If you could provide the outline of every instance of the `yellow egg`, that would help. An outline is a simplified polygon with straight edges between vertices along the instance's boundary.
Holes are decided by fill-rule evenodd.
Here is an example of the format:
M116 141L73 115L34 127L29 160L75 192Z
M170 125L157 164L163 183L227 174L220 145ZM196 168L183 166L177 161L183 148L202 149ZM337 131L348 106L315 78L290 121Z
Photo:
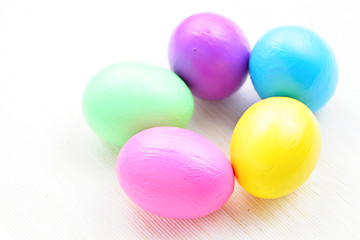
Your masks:
M321 148L321 136L319 127L316 118L309 108L302 103L292 98L280 97L272 97L261 101L253 105L246 111L237 124L232 135L230 150L231 160L235 173L238 182L246 191L255 196L263 198L276 198L284 196L292 192L302 185L308 178L313 170L319 157Z

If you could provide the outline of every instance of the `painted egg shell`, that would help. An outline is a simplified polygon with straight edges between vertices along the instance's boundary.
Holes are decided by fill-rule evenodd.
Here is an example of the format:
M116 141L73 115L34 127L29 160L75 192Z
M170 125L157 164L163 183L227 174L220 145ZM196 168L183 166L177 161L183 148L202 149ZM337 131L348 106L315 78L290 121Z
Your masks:
M315 112L325 105L334 94L338 78L338 70L336 60L332 51L325 41L315 33L310 30L303 27L293 26L286 26L273 29L264 35L256 44L250 55L249 66L250 75L254 86L258 94L263 98L278 96L292 97L304 103L314 112Z
M277 198L289 194L302 185L310 175L314 168L320 155L321 145L321 137L319 127L316 119L311 110L302 103L292 98L280 97L273 97L261 101L253 105L246 111L237 124L233 133L230 146L231 162L234 168L236 178L239 184L248 192L258 197L265 198Z
M183 21L174 31L171 37L169 47L169 60L172 70L182 78L197 97L208 100L217 100L227 97L235 92L244 83L248 70L248 60L250 52L249 44L242 30L232 21L222 16L212 13L202 13L191 16Z
M156 215L169 218L198 218L209 214L220 208L230 197L234 188L234 174L230 163L224 153L215 145L203 136L189 130L172 127L157 127L142 131L134 136L124 145L119 154L117 162L117 172L119 181L122 188L132 201L142 208Z
M101 137L111 143L121 146L133 135L145 129L158 126L167 126L186 127L191 118L193 113L194 105L192 94L184 82L174 73L166 69L149 64L133 62L122 62L110 66L104 69L94 76L86 87L83 97L83 111L86 119L91 128Z

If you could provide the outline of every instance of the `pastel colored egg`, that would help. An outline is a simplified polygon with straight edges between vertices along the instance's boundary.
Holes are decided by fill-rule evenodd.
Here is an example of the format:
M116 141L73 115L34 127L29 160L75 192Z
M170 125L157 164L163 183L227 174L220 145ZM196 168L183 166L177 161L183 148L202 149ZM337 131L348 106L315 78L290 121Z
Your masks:
M265 34L256 44L250 55L249 66L249 71L254 87L262 99L275 96L292 97L304 103L314 112L315 112L324 106L334 94L338 78L338 69L335 57L332 51L328 45L322 38L312 31L303 27L295 26L277 27Z
M208 100L215 100L222 99L229 96L239 89L244 82L248 71L248 60L250 52L249 43L241 29L232 21L222 16L212 13L200 13L189 17L179 24L171 36L168 55L171 69L183 79L189 87L194 95L200 98Z
M121 62L110 66L102 70L94 76L88 84L83 95L83 113L90 127L102 138L107 141L116 145L121 146L133 135L145 129L158 126L167 126L186 127L191 118L193 113L194 105L192 94L184 82L174 73L166 69L149 64L134 62Z
M122 188L132 201L145 210L157 215L168 218L198 218L209 214L219 209L230 197L234 188L234 174L230 163L224 153L215 145L203 136L189 130L173 127L157 127L142 131L131 138L123 147L118 155L117 166L117 175Z
M308 178L315 167L319 157L321 148L321 137L319 127L316 119L311 110L302 103L292 98L280 97L273 97L261 101L255 104L248 109L240 119L235 128L232 136L230 149L231 159L237 181L246 191L255 196L262 198L276 198L284 196L292 192L302 185Z

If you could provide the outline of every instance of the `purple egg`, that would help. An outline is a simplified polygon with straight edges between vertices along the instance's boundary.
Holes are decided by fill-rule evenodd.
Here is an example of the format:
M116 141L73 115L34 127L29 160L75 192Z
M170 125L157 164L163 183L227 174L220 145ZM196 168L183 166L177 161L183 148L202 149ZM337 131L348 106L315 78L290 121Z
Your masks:
M249 43L241 29L232 21L222 16L212 13L200 13L189 17L177 26L170 39L168 55L171 69L184 80L191 90L194 95L200 98L208 100L218 100L229 96L239 89L244 82L248 71L248 62L250 51Z

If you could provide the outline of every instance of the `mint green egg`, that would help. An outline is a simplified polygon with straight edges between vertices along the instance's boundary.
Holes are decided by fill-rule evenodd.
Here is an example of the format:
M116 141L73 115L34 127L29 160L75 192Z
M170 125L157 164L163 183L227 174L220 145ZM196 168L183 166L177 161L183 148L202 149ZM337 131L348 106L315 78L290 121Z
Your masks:
M100 137L109 142L116 145L121 146L131 137L137 133L148 128L162 126L186 127L192 116L194 108L194 103L192 95L185 83L174 73L164 68L148 64L135 62L121 62L110 66L102 70L93 77L88 84L83 95L83 99L82 103L84 116L89 125Z

